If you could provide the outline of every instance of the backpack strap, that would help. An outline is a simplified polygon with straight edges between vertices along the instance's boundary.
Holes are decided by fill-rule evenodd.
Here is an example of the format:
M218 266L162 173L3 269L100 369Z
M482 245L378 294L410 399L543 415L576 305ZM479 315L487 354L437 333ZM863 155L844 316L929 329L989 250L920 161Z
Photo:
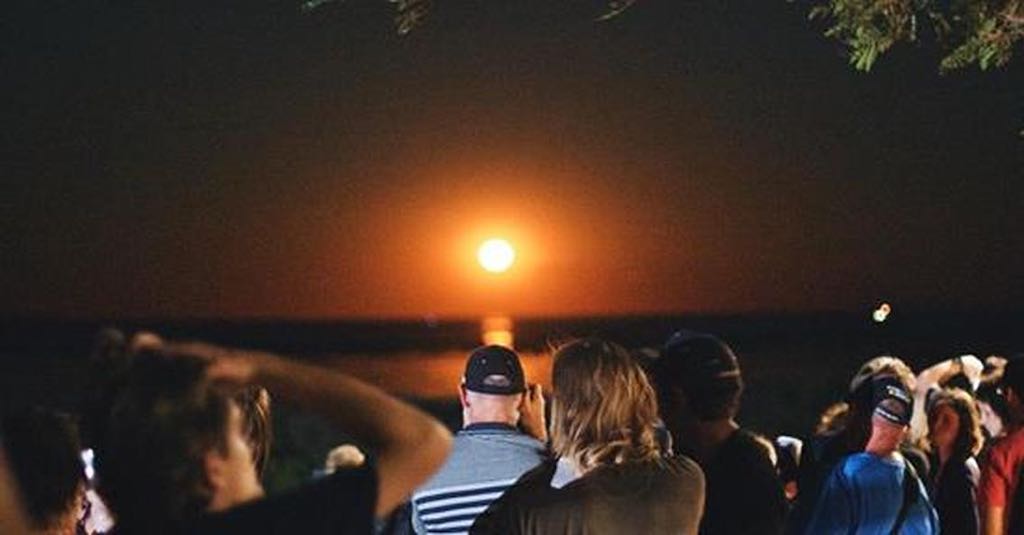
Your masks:
M898 535L909 513L910 509L917 501L919 494L919 478L916 471L911 462L904 458L904 464L903 495L901 507L891 530L891 535Z

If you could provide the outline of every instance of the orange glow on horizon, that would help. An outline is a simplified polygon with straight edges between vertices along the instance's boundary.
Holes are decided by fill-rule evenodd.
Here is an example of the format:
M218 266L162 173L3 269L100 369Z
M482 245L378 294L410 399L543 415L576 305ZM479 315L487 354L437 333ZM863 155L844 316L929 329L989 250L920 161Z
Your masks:
M514 349L514 332L511 318L506 316L489 316L484 318L481 324L481 341L483 345L498 345L506 347L510 349Z

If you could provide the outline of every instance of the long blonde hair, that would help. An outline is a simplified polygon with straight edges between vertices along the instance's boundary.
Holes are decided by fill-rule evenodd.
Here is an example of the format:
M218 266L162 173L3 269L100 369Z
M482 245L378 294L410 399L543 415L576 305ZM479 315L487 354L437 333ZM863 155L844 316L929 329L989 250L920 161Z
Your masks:
M552 446L556 455L571 460L582 473L601 465L658 459L660 455L655 436L655 426L658 416L655 392L638 362L620 345L593 338L587 338L568 343L556 350L553 363Z

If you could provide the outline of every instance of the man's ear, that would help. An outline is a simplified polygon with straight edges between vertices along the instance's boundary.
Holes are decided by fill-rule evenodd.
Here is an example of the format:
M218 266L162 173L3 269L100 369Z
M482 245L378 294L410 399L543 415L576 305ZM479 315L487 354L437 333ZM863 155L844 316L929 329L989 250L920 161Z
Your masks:
M469 403L468 398L465 386L461 383L458 390L459 392L459 397L460 403L463 408L469 408Z

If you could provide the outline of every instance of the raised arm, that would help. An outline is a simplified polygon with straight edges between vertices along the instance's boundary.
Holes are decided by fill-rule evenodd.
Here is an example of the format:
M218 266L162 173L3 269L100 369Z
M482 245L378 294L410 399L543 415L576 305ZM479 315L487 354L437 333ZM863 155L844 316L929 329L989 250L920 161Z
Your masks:
M293 361L269 353L226 349L204 344L168 344L164 350L197 356L211 361L208 373L211 380L242 384L261 384L278 397L326 417L376 454L379 486L376 510L377 516L385 516L407 499L408 495L438 469L446 458L451 444L451 435L439 422L420 410L387 394L382 390L334 370Z

